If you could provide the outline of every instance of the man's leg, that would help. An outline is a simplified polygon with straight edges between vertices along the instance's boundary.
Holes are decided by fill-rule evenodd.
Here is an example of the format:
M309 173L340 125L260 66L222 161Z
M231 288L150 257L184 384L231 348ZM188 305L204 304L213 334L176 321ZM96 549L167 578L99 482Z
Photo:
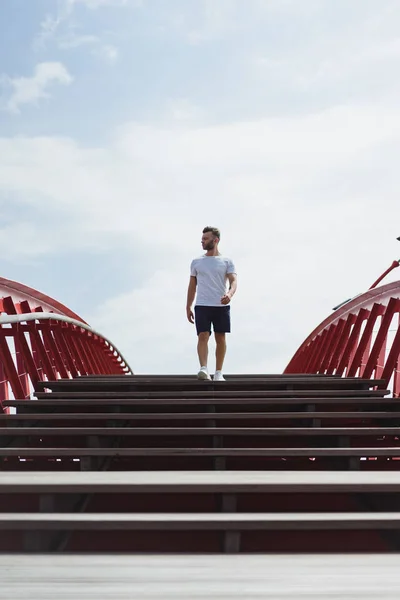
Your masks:
M211 332L211 326L210 311L209 307L201 306L195 306L195 320L198 339L197 349L200 365L200 369L197 375L198 379L210 380L211 378L208 372L207 366L208 358L208 343Z
M198 340L197 349L200 365L200 367L207 367L208 359L208 344L210 333L208 332L200 332L198 335Z
M216 344L216 368L214 377L214 381L225 381L222 371L226 352L226 333L229 333L231 329L230 316L230 306L225 306L216 308L213 317L213 321Z
M215 332L216 348L216 371L222 371L224 361L226 352L226 333L219 333Z

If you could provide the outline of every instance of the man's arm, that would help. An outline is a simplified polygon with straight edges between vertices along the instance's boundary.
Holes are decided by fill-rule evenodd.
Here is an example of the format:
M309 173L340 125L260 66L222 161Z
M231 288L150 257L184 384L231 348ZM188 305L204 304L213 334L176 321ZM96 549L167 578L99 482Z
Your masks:
M197 278L194 276L190 276L189 284L188 288L187 297L187 302L186 307L187 317L190 323L194 323L194 315L192 311L192 306L195 298L196 292L197 282Z
M226 305L227 304L228 304L235 293L237 289L237 276L235 273L231 273L227 275L227 276L229 283L229 289L227 293L221 298L221 303Z

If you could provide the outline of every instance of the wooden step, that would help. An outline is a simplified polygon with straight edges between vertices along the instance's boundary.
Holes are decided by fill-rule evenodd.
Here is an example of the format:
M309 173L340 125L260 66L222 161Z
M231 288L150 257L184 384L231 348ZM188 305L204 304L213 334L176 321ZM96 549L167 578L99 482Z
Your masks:
M86 393L37 393L37 397L32 400L3 400L3 406L18 406L18 403L34 402L77 401L94 401L100 404L119 403L171 405L176 404L200 405L219 404L303 404L311 402L340 404L354 401L377 402L383 402L399 406L399 398L385 397L387 390L354 391L350 390L318 392L310 390L302 392L248 392L241 394L216 392L212 394L191 394L141 393L131 392L115 394L106 392Z
M287 448L272 447L264 448L211 448L207 447L189 448L153 448L115 448L103 447L99 448L77 447L72 448L60 447L53 448L47 447L0 447L0 457L15 457L19 458L38 457L77 457L97 457L101 456L118 457L185 457L276 457L280 458L291 457L400 457L400 446L398 447L343 447L335 448L329 447L307 448L303 447Z
M314 436L345 436L349 437L354 436L398 436L400 432L400 427L293 427L289 428L275 427L190 427L183 426L178 427L49 427L6 427L0 428L0 436L15 437L21 437L72 436L97 436L101 437L116 436L147 437L190 436L233 436L237 437L258 436L263 437L280 436L285 437Z
M213 493L250 493L262 494L285 493L289 494L310 493L320 494L325 493L400 493L400 472L360 472L338 471L307 472L301 471L162 471L60 472L45 472L3 472L0 479L0 494L27 494L104 493L111 494L134 493L174 494Z
M184 514L166 513L26 513L0 513L0 531L33 530L77 530L81 531L106 530L138 531L143 530L167 530L171 531L184 530L196 531L211 530L229 531L262 530L355 530L364 529L371 530L400 529L400 512L356 513L322 513L219 513L215 514L199 513Z
M29 422L40 421L46 422L71 421L126 421L130 422L139 421L207 421L211 419L219 422L224 421L256 420L263 421L287 420L300 421L307 419L334 420L400 420L400 411L380 411L378 406L376 411L336 411L329 412L319 411L285 412L215 412L211 413L187 412L178 413L174 412L143 413L121 412L57 413L45 412L9 414L0 413L0 427L18 423L20 427L29 426Z
M133 376L120 377L61 380L38 382L35 386L35 391L43 391L47 389L55 391L105 391L109 390L115 391L144 391L148 390L179 391L184 387L186 391L205 391L210 392L214 390L261 390L265 391L306 390L312 389L317 390L367 390L375 386L384 387L385 382L379 379L343 378L306 377L302 376L258 378L252 380L247 378L222 381L222 382L190 380L185 380L169 378L145 378L137 379Z
M14 407L21 411L35 411L39 409L60 410L64 407L71 409L83 407L108 407L114 409L121 406L128 407L140 406L144 408L152 406L161 406L169 408L180 406L215 406L228 407L238 406L241 411L247 408L257 406L285 407L300 406L304 407L318 405L341 407L348 405L362 407L374 406L378 409L382 407L392 407L396 409L400 407L399 400L394 398L364 397L331 397L325 398L312 396L291 398L262 398L258 397L242 398L181 398L177 399L161 398L80 398L66 398L60 399L52 397L54 394L48 394L47 398L38 400L3 400L3 407Z

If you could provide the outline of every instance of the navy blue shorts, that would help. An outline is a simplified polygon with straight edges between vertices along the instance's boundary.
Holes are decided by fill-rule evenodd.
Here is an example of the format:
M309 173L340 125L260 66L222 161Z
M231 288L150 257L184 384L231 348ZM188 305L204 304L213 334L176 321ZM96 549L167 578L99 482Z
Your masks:
M211 335L211 324L213 327L215 333L230 333L231 329L230 310L230 306L228 305L219 307L209 306L195 306L195 321L197 332L197 334L204 332L209 332Z

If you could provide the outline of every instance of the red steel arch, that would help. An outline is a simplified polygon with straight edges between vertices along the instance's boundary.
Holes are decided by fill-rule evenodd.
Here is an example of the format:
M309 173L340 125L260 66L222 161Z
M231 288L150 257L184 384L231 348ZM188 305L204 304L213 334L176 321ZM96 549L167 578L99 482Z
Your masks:
M43 311L54 312L69 317L78 321L85 322L80 316L61 303L47 295L35 289L15 281L0 277L0 297L9 296L17 303L24 301L33 302L34 306L41 307ZM5 312L8 314L15 314L13 313L7 313L7 310L0 312Z
M386 385L392 389L394 396L400 396L400 374L399 367L400 345L400 280L368 291L358 296L340 308L318 325L300 346L285 369L285 373L320 373L344 376L376 377L384 380Z
M83 375L121 374L131 373L130 367L116 347L106 338L94 330L78 315L61 303L41 292L17 282L0 277L0 402L13 396L18 399L29 398L37 381L47 381L62 378L71 378Z

